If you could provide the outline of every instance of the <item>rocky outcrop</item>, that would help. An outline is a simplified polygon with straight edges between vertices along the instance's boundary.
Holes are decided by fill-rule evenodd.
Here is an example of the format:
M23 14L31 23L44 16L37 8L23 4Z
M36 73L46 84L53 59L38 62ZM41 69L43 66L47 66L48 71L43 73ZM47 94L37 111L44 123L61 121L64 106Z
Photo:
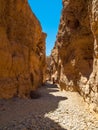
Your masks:
M14 96L25 97L29 97L29 93L33 90L35 90L43 81L43 74L45 70L45 42L46 34L42 32L42 29L40 23L32 12L28 4L27 0L12 0L8 1L0 0L0 98L10 98Z
M52 59L51 64L52 62L53 73L56 77L56 78L60 85L62 90L63 89L73 91L77 91L83 96L85 100L91 104L93 104L94 109L97 111L98 103L98 0L63 0L63 9L58 33L56 43L51 55Z

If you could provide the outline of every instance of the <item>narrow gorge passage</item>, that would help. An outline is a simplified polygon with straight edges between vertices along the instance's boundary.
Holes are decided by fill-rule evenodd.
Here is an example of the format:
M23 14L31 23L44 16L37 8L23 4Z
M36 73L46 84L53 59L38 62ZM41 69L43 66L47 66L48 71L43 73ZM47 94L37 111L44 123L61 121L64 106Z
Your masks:
M57 86L49 83L46 83L45 86L43 86L37 91L39 94L40 95L38 99L21 99L15 98L7 100L0 100L0 130L98 130L98 119L94 114L94 113L89 111L87 104L84 102L82 97L76 92L72 92L60 91L58 87L57 89Z
M48 35L47 31L44 31L42 25L41 20L37 18L28 2L30 0L12 0L8 1L0 0L0 130L98 130L98 0L62 0L63 8L61 5L62 10L58 32L56 38L55 44L49 57L46 56L46 38ZM47 14L43 18L46 22L48 16L49 17L44 8L44 12ZM57 0L53 0L54 4L52 4L53 10L56 5ZM49 32L53 35L54 28ZM41 4L49 7L46 0L46 5L41 3ZM58 21L53 17L53 22ZM36 6L38 11L40 4ZM60 8L61 2L57 4ZM50 8L46 8L49 12ZM60 12L58 13L56 12L57 17ZM50 16L54 15L50 12ZM49 46L51 43L49 41ZM53 84L50 82L53 81Z

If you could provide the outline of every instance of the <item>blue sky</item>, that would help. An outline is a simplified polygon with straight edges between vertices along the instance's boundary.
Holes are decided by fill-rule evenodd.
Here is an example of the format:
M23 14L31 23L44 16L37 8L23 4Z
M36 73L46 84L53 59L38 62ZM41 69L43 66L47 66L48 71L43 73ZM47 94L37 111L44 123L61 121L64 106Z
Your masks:
M62 0L28 0L29 3L31 8L33 11L35 15L36 15L40 22L43 30L43 32L47 33L46 46L46 55L50 55L52 49L56 40L56 37L57 33L60 20L61 13L62 7Z

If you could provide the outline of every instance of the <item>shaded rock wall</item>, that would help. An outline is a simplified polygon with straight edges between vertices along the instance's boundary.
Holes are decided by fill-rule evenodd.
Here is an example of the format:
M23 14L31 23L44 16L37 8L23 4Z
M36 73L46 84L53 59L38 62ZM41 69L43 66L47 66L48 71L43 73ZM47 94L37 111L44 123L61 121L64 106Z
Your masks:
M64 89L74 91L78 91L84 98L87 101L91 104L95 104L93 106L95 105L97 110L98 100L98 0L63 0L63 7L61 19L58 33L56 43L51 55L52 59L51 63L52 63L53 74L57 79L61 87L61 89Z
M46 58L46 68L45 77L46 81L51 80L51 74L52 74L51 70L50 66L51 68L51 58L52 57L48 56Z
M40 23L32 12L28 4L27 0L12 0L8 1L0 0L0 98L10 98L14 96L24 97L29 96L30 91L35 90L43 81L43 74L45 70L45 42L46 34L42 32L42 29Z

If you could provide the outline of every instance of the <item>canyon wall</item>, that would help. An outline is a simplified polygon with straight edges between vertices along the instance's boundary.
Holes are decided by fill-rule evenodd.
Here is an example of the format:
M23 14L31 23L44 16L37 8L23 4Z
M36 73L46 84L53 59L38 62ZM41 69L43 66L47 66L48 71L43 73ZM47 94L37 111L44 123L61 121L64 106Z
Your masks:
M41 85L44 79L43 74L44 76L45 68L45 59L46 61L45 54L45 42L46 34L42 32L42 29L40 23L32 12L28 4L27 0L9 0L11 1L5 0L0 0L0 98L10 98L15 96L24 97L29 97L31 91L35 90L35 89Z
M98 111L98 0L63 0L63 7L62 14L61 18L56 42L51 54L52 62L51 60L52 75L56 78L55 80L59 83L62 90L78 91L91 106L96 111Z

